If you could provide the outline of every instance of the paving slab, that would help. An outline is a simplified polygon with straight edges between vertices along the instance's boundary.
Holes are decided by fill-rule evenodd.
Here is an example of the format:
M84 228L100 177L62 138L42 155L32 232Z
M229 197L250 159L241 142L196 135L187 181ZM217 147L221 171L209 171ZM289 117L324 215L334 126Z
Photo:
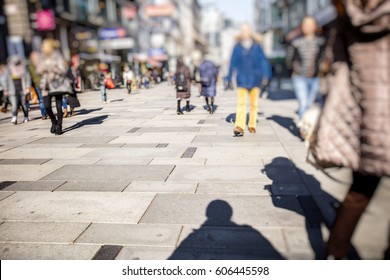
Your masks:
M157 144L154 145L156 146L148 148L138 148L134 147L130 148L110 148L98 149L84 156L87 157L107 159L111 158L120 159L152 159L156 157L176 157L180 158L185 148L156 148Z
M57 188L56 191L66 191L81 192L79 191L86 192L122 192L126 187L129 183L129 182L124 181L124 182L102 181L68 181L62 185L60 186L62 187Z
M54 190L65 183L65 181L19 181L4 189L2 190L7 191L49 191L49 192Z
M74 165L67 165L45 177L41 180L66 180L71 179L75 181L111 181L115 182L146 181L165 181L175 166L165 165L155 165L151 166L133 165L125 166L127 165L94 165L90 166Z
M0 194L0 201L1 201L9 197L15 193L16 192L8 191L1 191Z
M31 222L5 222L0 225L0 243L11 242L48 243L72 243L89 225L89 223L53 223Z
M0 165L0 172L2 181L36 181L40 179L53 172L61 167L61 165Z
M147 208L154 196L153 194L140 194L128 193L106 192L18 192L0 203L0 220L7 221L25 221L48 222L84 222L88 223L92 222L101 223L137 223Z
M161 182L133 181L123 192L141 192L162 193L195 193L198 184L193 182Z
M175 249L174 247L161 247L141 246L124 246L116 258L116 260L167 260L174 253Z
M97 244L125 245L130 246L169 246L174 247L179 237L181 230L181 226L153 225L140 225L118 224L93 224L77 239L76 243Z
M114 137L67 137L64 135L65 137L50 137L44 138L34 142L36 144L53 144L72 143L93 144L106 144L116 138Z
M0 161L0 165L21 165L19 164L26 165L38 165L43 164L48 161L50 161L50 158L46 159L4 159ZM1 155L0 153L0 157L1 159Z
M265 195L269 196L270 192L265 187L268 183L200 183L197 189L196 194L232 194L253 195Z
M270 197L263 196L231 195L209 195L173 194L157 194L153 201L142 218L140 223L157 223L170 224L193 225L202 225L206 220L206 210L209 206L214 211L213 218L208 222L215 226L223 226L232 222L239 224L246 224L254 226L303 226L305 223L302 210L296 198L292 197L278 197L276 202ZM230 221L230 214L233 210L232 220ZM276 208L274 204L278 204Z
M129 143L185 143L191 143L195 136L196 136L195 132L188 135L175 135L173 136L166 133L145 133L139 136L120 136L109 143L115 144L120 143L126 144Z
M48 147L42 148L35 148L33 149L20 147L1 153L1 158L6 159L36 159L59 158L61 159L66 158L76 159L85 155L86 154L90 153L95 149L77 148L52 148Z
M302 181L298 173L295 169L288 167L269 167L265 169L261 166L215 166L212 165L208 166L193 166L189 167L183 166L177 166L169 177L168 181L187 181L210 182L228 182L230 183L243 181L248 183L269 182L279 182L302 183Z
M137 133L153 133L160 132L164 133L171 132L197 132L201 129L198 127L142 127L137 130Z
M152 158L116 158L112 157L114 158L108 158L102 159L95 163L97 165L148 165L152 160Z
M79 158L75 159L63 158L55 158L57 159L53 159L44 163L46 165L92 165L100 161L102 159L98 158Z
M61 244L39 244L17 243L0 244L0 259L5 260L91 260L96 253L100 247L99 245L77 245L71 244L67 245Z
M233 134L231 137L227 137L224 135L206 136L202 135L200 136L196 136L193 141L194 142L214 142L212 143L221 142L231 142L235 143L248 142L276 142L279 140L273 135L261 135L253 136L237 137L233 137Z
M201 166L205 165L206 161L206 159L198 158L154 158L150 163L150 165L177 165L175 166L184 165L193 165L193 166L197 165Z

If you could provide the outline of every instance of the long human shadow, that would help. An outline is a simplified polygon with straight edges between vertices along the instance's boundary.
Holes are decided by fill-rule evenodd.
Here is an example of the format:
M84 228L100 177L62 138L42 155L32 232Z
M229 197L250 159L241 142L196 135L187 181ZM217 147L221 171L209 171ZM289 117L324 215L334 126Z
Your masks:
M108 117L108 115L101 115L103 116L99 116L83 120L71 126L64 129L62 133L66 133L79 128L89 125L98 125L103 123Z
M276 89L278 90L269 90L268 93L267 99L274 101L281 101L297 99L296 98L294 91L290 90Z
M272 117L267 117L267 120L271 120L275 122L286 129L287 130L293 135L302 141L304 140L301 136L299 132L299 130L295 122L292 118L288 117L286 117L275 115L270 116Z
M277 157L270 163L266 165L262 171L268 178L272 180L271 184L265 187L271 194L273 206L295 212L304 217L307 236L316 259L325 259L326 244L321 229L322 224L329 230L334 222L339 201L321 188L321 183L313 176L300 169L288 159L283 157ZM352 247L348 257L350 259L360 259L356 250ZM295 197L300 205L299 209L288 201ZM299 179L293 183L286 183L286 181L292 180L291 178ZM320 202L322 211L317 203ZM302 183L297 183L299 181Z
M206 220L199 229L193 230L188 236L173 253L169 258L171 260L208 260L212 259L217 260L248 260L273 259L280 260L284 258L261 233L250 226L246 225L238 225L232 221L233 209L226 201L220 200L214 200L208 206L206 212Z

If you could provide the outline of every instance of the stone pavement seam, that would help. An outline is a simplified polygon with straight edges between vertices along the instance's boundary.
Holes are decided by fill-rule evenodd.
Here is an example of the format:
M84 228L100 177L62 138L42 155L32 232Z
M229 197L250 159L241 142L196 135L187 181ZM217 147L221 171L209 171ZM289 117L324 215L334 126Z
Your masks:
M66 184L68 181L63 182L61 185L60 185L51 191L54 192L55 191Z
M154 194L153 198L149 204L146 208L142 215L140 217L138 221L137 220L137 224L141 224L140 223L144 216L148 211L149 209L152 205L157 195L157 194L158 193Z
M78 239L89 229L87 228L90 228L93 223L89 223L89 224L77 237L73 240L72 244L75 244Z
M168 182L169 177L170 177L176 168L176 165L174 165L173 169L171 171L168 175L166 179L165 178L164 182Z

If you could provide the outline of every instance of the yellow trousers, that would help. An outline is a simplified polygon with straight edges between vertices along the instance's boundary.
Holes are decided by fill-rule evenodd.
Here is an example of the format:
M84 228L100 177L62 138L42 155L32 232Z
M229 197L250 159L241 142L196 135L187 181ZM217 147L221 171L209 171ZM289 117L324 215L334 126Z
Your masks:
M258 101L260 92L260 88L257 87L250 90L243 88L238 88L237 99L237 104L236 119L235 126L240 128L245 129L246 125L247 113L247 97L249 92L250 106L250 115L248 127L251 128L256 128L257 121L258 107Z

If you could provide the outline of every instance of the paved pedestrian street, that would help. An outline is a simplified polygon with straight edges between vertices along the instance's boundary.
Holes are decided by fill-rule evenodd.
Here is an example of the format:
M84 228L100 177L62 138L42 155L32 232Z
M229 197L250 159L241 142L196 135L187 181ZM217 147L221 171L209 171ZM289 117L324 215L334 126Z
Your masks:
M109 104L101 104L99 92L86 92L78 96L83 107L78 109L75 117L64 119L64 133L61 137L49 134L50 120L42 121L37 110L31 112L32 122L12 126L10 113L0 114L0 259L287 259L312 259L321 257L328 234L328 227L335 217L337 204L345 195L351 175L348 170L339 169L329 171L342 182L334 181L305 162L306 150L305 145L298 136L295 121L296 100L288 89L288 83L283 83L284 90L273 92L261 99L257 133L251 136L247 131L243 138L233 138L236 98L235 92L220 89L216 100L217 110L212 116L204 109L204 100L199 98L195 86L192 97L193 111L182 116L177 116L174 87L164 84L127 96L125 88L108 91ZM359 225L353 241L355 251L352 255L365 259L381 259L388 244L390 200L390 180L384 179L379 190Z

